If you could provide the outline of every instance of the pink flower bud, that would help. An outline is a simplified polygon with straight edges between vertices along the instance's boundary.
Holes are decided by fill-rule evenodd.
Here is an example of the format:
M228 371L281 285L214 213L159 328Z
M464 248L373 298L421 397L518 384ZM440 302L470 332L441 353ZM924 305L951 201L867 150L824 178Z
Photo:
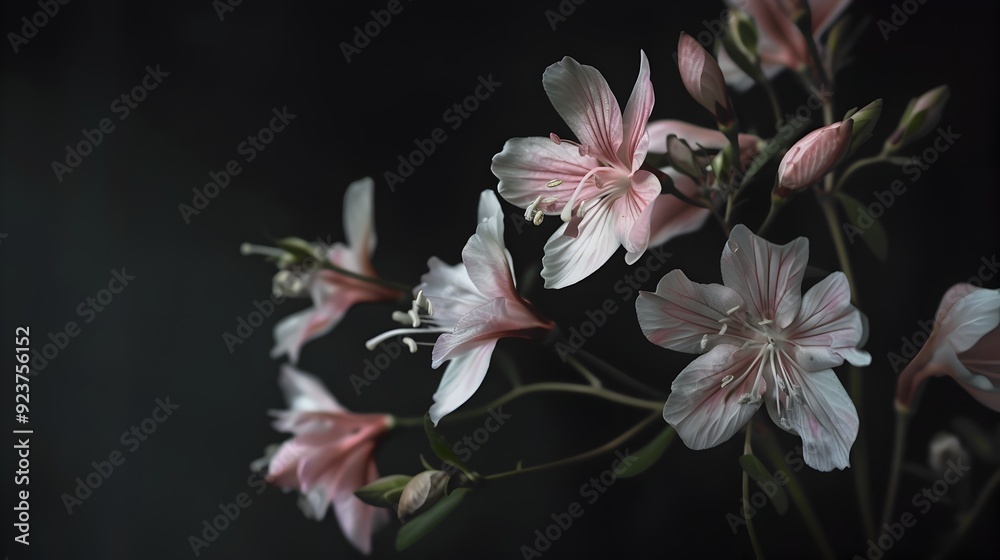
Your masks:
M714 115L720 124L731 124L733 116L726 88L725 79L717 61L692 37L685 33L681 33L678 46L678 64L680 76L685 87L691 96Z
M849 149L852 139L853 121L849 119L813 131L804 137L791 147L779 164L778 175L778 185L775 194L783 198L818 182L842 159Z

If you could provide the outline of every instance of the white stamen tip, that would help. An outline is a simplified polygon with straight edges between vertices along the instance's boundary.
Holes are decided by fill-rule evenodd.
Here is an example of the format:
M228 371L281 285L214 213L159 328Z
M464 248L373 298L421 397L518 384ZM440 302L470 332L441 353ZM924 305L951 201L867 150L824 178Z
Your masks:
M558 135L554 133L550 133L549 137L556 145L561 144L561 139Z
M410 319L411 319L412 327L415 328L419 327L421 323L419 314L415 310L411 309L407 313Z
M551 188L553 188L563 184L563 181L558 179L554 179L547 182L546 187Z
M734 313L739 310L740 306L736 306L726 311L726 315L728 316L733 314Z
M742 405L749 404L752 400L752 396L748 393L743 393L738 399L738 403Z
M734 380L734 376L732 375L727 375L723 378L721 387L724 388Z
M786 430L791 430L792 428L791 423L785 417L781 417L779 423L782 428Z
M719 333L720 336L725 334L726 333L728 328L728 324L724 323Z
M760 326L771 324L774 322L772 319L764 319L766 320L759 321L758 324Z
M708 341L708 335L704 334L700 342L700 350L703 351L706 349Z
M402 324L407 325L411 324L411 319L408 313L400 311L394 311L392 314L392 318L393 320Z
M550 204L556 202L558 199L558 197L550 196L551 197L546 197L541 200L542 205L543 204Z
M532 221L532 222L535 226L539 226L542 222L543 224L544 217L544 213L540 212L537 212L534 217Z
M417 353L417 344L412 338L408 337L403 337L402 341L408 348L411 353Z
M243 243L240 247L240 252L244 255L248 255L252 253L252 245L249 243Z
M425 298L426 304L427 315L429 316L433 316L433 308L431 300Z

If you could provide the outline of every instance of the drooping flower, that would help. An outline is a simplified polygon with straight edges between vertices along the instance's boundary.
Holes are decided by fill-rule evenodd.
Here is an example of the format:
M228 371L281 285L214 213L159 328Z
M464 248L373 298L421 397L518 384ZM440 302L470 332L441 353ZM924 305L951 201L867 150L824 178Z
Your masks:
M812 131L793 145L781 160L778 170L778 181L775 192L777 196L784 198L800 190L819 182L829 171L835 167L848 152L852 141L853 119L848 119L845 121L834 123Z
M274 428L294 435L261 461L268 465L267 481L288 490L300 490L300 507L307 517L321 521L331 507L345 536L357 549L366 554L371 553L371 537L374 530L387 520L387 510L363 503L353 492L379 478L373 453L378 439L390 430L392 417L384 414L355 414L342 407L317 378L285 364L282 369L279 381L288 403L288 410L272 412L276 417Z
M731 8L745 11L753 18L757 25L758 37L757 50L764 73L770 79L786 68L796 71L813 66L806 41L793 20L790 3L785 0L725 0ZM821 38L847 7L852 0L808 0L812 21L813 36L820 50L825 49ZM719 53L718 61L729 85L741 92L753 86L753 79L738 68L723 47Z
M1000 290L978 288L969 283L959 283L946 292L938 309L931 334L912 361L904 368L898 380L896 402L898 408L907 409L911 407L918 388L931 376L949 375L977 400L994 411L1000 412L1000 324Z
M624 112L601 73L568 57L550 66L543 74L543 84L550 101L580 143L563 140L554 134L547 138L516 138L506 141L502 151L493 157L492 171L499 180L498 193L511 204L526 209L527 220L539 223L544 215L560 215L564 223L546 243L542 274L547 288L560 288L574 284L596 271L622 246L627 250L625 261L631 265L642 256L648 245L653 200L660 192L660 183L652 172L640 169L646 156L648 140L646 125L654 103L654 96L649 77L649 65L645 53L641 53L640 72Z
M432 353L432 368L448 363L430 409L430 416L435 425L446 415L464 404L480 386L487 372L493 350L499 339L507 337L529 338L542 336L554 327L554 323L540 317L532 305L516 292L512 260L503 242L503 213L496 195L488 190L482 193L479 204L479 226L462 251L462 264L450 266L433 256L428 262L429 270L415 289L416 295L412 308L408 313L397 312L393 317L409 327L389 331L368 341L367 346L371 350L383 341L400 335L411 351L416 351L417 343L408 335L433 333L438 334Z
M291 362L296 363L302 346L307 342L326 334L336 326L352 306L358 303L381 301L395 301L401 296L400 292L383 286L349 277L335 271L321 268L324 260L340 268L372 278L378 277L371 263L371 257L376 245L373 201L375 184L370 177L350 183L344 198L344 220L347 243L336 243L328 247L321 244L312 244L316 259L311 267L296 271L282 270L275 277L274 289L278 295L289 297L312 297L313 306L282 319L274 328L275 344L270 355L275 358L287 353Z
M724 285L693 283L679 270L670 271L659 283L656 292L641 292L635 303L641 328L651 342L676 351L701 354L676 377L664 408L664 419L674 427L687 446L693 449L711 448L727 440L748 422L764 401L773 422L802 438L804 461L817 470L828 471L849 466L849 452L858 431L858 418L854 405L831 368L841 365L845 359L856 366L868 366L872 357L857 347L864 337L861 313L850 303L850 289L843 273L833 273L801 295L801 284L808 258L808 240L803 237L780 247L752 234L744 225L736 225L723 252L721 264Z

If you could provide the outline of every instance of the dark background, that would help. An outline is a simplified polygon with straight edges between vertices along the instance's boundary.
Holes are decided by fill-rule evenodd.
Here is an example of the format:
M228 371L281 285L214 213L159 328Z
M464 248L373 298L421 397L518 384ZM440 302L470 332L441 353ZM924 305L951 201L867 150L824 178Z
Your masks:
M349 182L369 174L376 179L377 268L384 277L415 284L432 254L454 263L473 228L478 193L496 186L489 161L509 137L569 133L543 94L540 78L545 67L567 55L601 70L623 104L636 76L640 47L649 55L657 98L653 116L710 124L709 116L682 90L672 57L680 30L696 34L723 9L713 2L585 2L553 31L544 14L558 2L462 4L403 2L404 9L348 64L339 47L386 2L244 2L220 20L211 2L70 2L15 54L7 41L3 46L0 248L3 333L28 324L37 350L70 320L82 330L31 382L31 549L12 544L9 521L4 546L11 558L191 558L188 537L243 491L254 501L200 556L209 558L356 557L330 514L322 524L302 518L293 495L248 485L249 463L285 437L271 429L266 411L285 406L275 381L281 362L269 358L272 324L306 302L287 302L231 354L221 337L270 293L271 265L239 254L239 244L288 235L342 239L342 195ZM969 278L998 250L996 4L927 2L886 43L873 20L892 16L890 1L857 2L848 13L871 16L850 64L839 77L836 115L881 96L886 105L868 155L892 129L909 98L945 82L953 96L941 122L962 136L883 216L891 248L884 264L860 244L852 247L863 308L873 320L862 426L869 438L876 505L881 505L891 437L894 376L887 358L932 315L946 287ZM694 452L677 443L650 473L614 484L543 557L738 557L750 553L745 530L733 537L724 514L739 514L739 437L710 451ZM513 558L579 496L579 486L611 465L611 455L567 468L499 482L470 497L459 512L403 557ZM355 307L333 335L306 345L299 366L320 376L350 410L420 415L428 408L439 374L429 369L429 352L400 358L358 397L348 378L364 368L364 340L390 327L391 304ZM578 396L532 395L504 408L512 417L471 460L482 473L509 469L520 458L530 465L576 453L613 438L644 414ZM642 338L629 300L586 347L663 391L692 357L659 349ZM839 555L864 554L851 472L817 473L807 468L799 473ZM992 430L998 418L945 379L929 384L911 435L907 458L924 463L929 437L961 414ZM608 287L627 273L620 251L593 279L556 293L523 283L528 297L562 325L577 325L614 292ZM237 145L269 121L272 108L285 106L297 117L188 225L177 210L237 153ZM811 264L827 270L839 268L813 196L802 196L787 207L769 237L781 243L803 233L812 239ZM717 282L722 233L710 222L701 232L670 243L670 267L681 267L696 281ZM770 557L815 555L797 509L780 519L769 506L754 519ZM395 432L378 450L381 473L416 473L429 450L419 429ZM954 508L939 504L893 550L909 557L928 553L953 525ZM526 380L575 379L556 357L531 345L505 341ZM439 126L449 139L393 193L382 174ZM553 223L519 233L508 219L506 239L520 273L537 266ZM117 449L126 461L69 516L60 497ZM106 116L117 126L78 167L58 180L50 166ZM129 453L118 439L167 396L181 407L137 449ZM86 325L75 308L107 285L112 269L123 267L136 279ZM149 64L170 73L123 122L109 109L113 100L140 83ZM963 555L1000 556L995 501L974 526ZM481 75L503 84L454 132L442 112L474 91ZM847 189L866 205L903 173L883 166L858 175ZM770 134L767 106L757 90L735 97L742 121ZM2 31L20 33L20 18L40 10L34 1L5 2ZM507 380L494 370L472 403L483 403L506 390ZM805 99L788 74L777 81L788 111ZM375 536L375 556L393 556L394 526ZM904 476L898 512L920 488L921 480ZM457 439L483 425L476 420L448 425L444 432ZM744 211L750 225L762 220L762 192ZM971 485L978 490L994 467L977 464ZM5 519L10 519L13 485L8 481ZM634 450L655 433L651 428L629 446ZM4 466L14 465L10 445L4 444ZM783 434L781 444L791 450L797 439Z

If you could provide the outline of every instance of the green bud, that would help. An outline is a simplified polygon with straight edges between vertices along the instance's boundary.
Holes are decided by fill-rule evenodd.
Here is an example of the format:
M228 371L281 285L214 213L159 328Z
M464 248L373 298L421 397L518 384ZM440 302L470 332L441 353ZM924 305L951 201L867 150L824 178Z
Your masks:
M927 92L917 98L912 99L909 104L894 132L886 141L884 145L884 153L891 154L897 152L908 144L924 136L935 129L940 120L943 109L950 95L950 91L947 85L942 85Z

